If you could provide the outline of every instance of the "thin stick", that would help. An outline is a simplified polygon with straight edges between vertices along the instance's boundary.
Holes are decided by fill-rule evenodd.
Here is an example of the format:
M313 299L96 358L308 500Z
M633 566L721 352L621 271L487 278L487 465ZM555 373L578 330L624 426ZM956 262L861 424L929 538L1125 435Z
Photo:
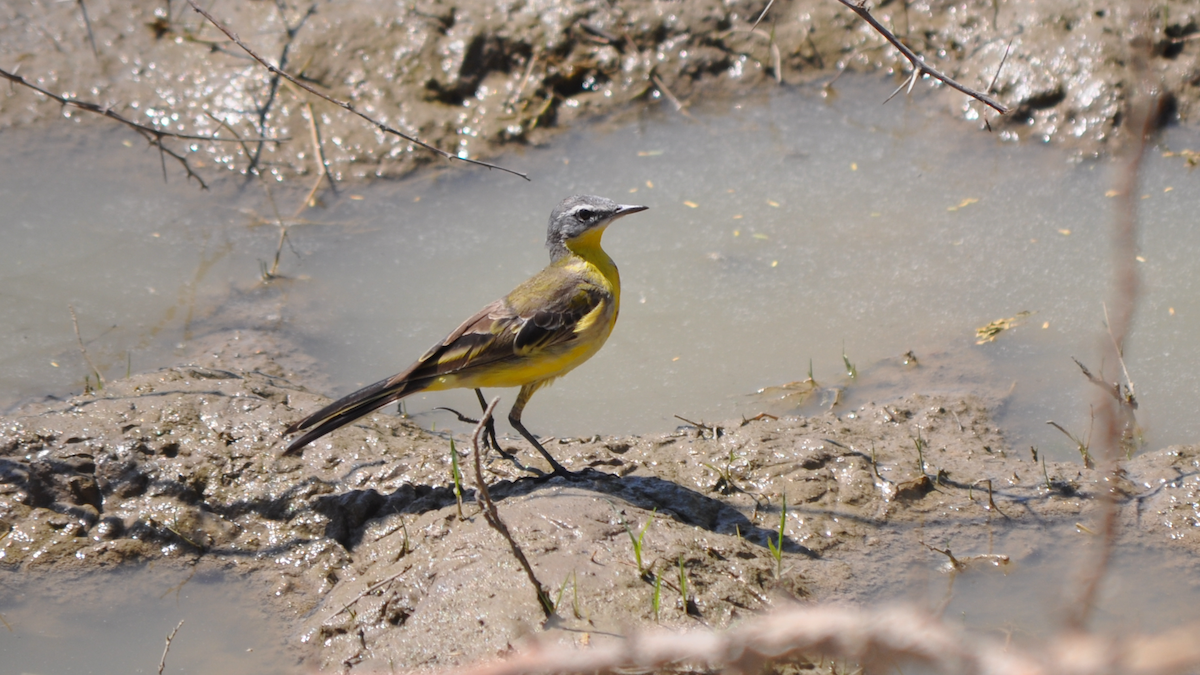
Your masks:
M752 32L763 19L771 8L773 6L774 0L770 0L766 6L752 25L750 29Z
M327 179L331 190L337 195L336 184L330 171L328 163L324 155L314 111L310 102L304 101L304 107L308 114L310 130L310 139L313 147L314 157L318 163L318 176L312 188L292 217L297 218L305 208L315 206L314 199L323 179Z
M184 623L182 619L166 638L166 643L158 669L158 675L162 675L164 671L167 656L173 639L178 631Z
M512 537L506 525L501 519L483 478L481 464L480 438L487 423L491 418L500 398L496 397L491 401L474 430L472 436L474 467L480 496L483 502L483 514L488 524L499 532L507 541L514 555L524 570L536 592L538 601L547 619L554 615L555 608L548 591L536 577L528 560L519 546Z
M1015 40L1015 36L1010 39L1000 63L994 76L988 87L987 92L992 92L998 79L1011 50L1011 46Z
M335 617L349 610L351 606L364 597L374 591L394 581L407 572L412 569L412 565L408 565L402 570L370 586L344 605L344 607L338 612L334 614Z
M79 349L83 358L97 379L100 389L103 389L105 381L102 375L91 360L87 353L85 346L82 340L81 333L78 324L77 317L72 305L68 303L68 308L70 313Z
M219 22L209 13L196 4L195 0L187 0L193 9L200 14L228 37L244 51L273 74L284 78L296 86L308 92L340 107L370 123L384 133L395 135L438 155L450 161L460 161L492 169L496 169L530 180L526 174L497 165L477 160L457 156L395 129L361 112L350 103L336 99L322 93L278 67L271 64L240 40L236 34Z
M1105 324L1115 352L1117 354L1126 382L1129 393L1132 398L1136 396L1134 385L1130 377L1123 355L1123 345L1118 344L1116 338L1113 334L1111 328L1111 324L1108 311L1107 303L1102 303L1105 319Z
M983 103L1003 114L1009 112L1010 108L990 96L970 88L924 63L919 56L906 46L893 34L871 15L865 4L865 0L856 3L851 0L837 0L842 4L853 11L879 33L900 52L911 63L914 73L906 84L910 91L916 80L923 74L927 74L950 87ZM888 100L896 95L901 89L897 89Z
M99 54L95 41L91 23L89 18L84 0L77 0L77 3L81 11L88 37L94 56L98 58Z

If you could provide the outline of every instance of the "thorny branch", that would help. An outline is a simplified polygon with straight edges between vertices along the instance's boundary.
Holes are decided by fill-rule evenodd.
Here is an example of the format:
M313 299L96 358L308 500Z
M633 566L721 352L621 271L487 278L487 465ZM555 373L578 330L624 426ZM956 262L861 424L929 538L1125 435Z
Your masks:
M135 122L115 112L111 108L71 97L56 94L36 85L15 73L0 69L0 77L29 88L56 101L64 106L72 107L104 116L126 125L140 133L148 142L158 147L160 154L170 156L178 161L184 168L188 178L195 178L204 190L208 186L190 167L185 157L162 145L162 138L224 142L233 140L205 136L184 134L167 131ZM163 170L166 181L165 164Z
M450 161L459 161L491 169L497 169L530 180L526 174L490 163L457 156L389 126L363 113L348 102L333 98L324 94L278 67L271 64L240 40L236 34L219 22L209 13L203 9L193 0L187 0L193 9L205 18L249 55L274 75L280 76L307 92L336 105L370 123L384 133L395 135L444 158Z
M905 45L891 32L872 16L866 6L865 0L837 0L842 4L854 12L888 41L909 61L913 69L912 75L906 83L909 92L920 77L925 74L987 105L1002 114L1009 112L1010 108L988 95L966 86L926 64L919 56ZM892 96L893 96L906 86L902 85Z

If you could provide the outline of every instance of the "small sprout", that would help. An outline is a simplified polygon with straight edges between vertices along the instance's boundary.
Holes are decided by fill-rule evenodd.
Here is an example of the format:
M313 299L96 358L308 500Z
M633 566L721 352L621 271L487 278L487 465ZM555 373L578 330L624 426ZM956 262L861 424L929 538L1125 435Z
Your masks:
M1086 468L1091 469L1096 467L1090 455L1090 451L1089 447L1091 430L1089 428L1089 437L1087 442L1081 440L1076 437L1054 421L1051 420L1046 423L1057 429L1073 441L1076 445L1076 449L1080 454Z
M857 378L857 370L855 365L851 363L847 356L843 345L842 357L848 376L853 380Z
M458 454L453 437L451 437L450 442L451 466L451 475L457 506L457 511L459 520L465 520L462 509L462 490L461 486L462 480L461 472L459 467Z
M638 572L640 577L647 580L651 571L644 566L643 557L643 548L644 536L648 528L654 519L657 509L655 508L650 516L636 536L626 521L621 516L621 521L627 532L630 538L634 552Z
M684 610L687 614L689 602L688 595L688 585L686 571L684 566L683 555L681 554L677 560L679 576L679 586Z
M787 513L786 495L783 496L779 527L774 542L768 537L768 547L772 556L776 562L776 568L775 573L776 579L780 579L782 572L782 562L783 544Z
M654 574L654 590L652 598L652 608L655 621L657 622L659 618L661 603L661 588L662 574Z
M925 476L925 470L926 466L923 457L923 450L927 443L921 438L920 427L918 427L916 437L914 438L914 442L918 455L919 466L918 466L920 474Z
M561 602L568 583L572 584L573 598L573 603L572 610L576 619L584 619L580 607L578 595L578 584L576 574L573 569L571 574L564 579L562 584L559 589L556 599L554 601L554 612L556 613L561 606Z

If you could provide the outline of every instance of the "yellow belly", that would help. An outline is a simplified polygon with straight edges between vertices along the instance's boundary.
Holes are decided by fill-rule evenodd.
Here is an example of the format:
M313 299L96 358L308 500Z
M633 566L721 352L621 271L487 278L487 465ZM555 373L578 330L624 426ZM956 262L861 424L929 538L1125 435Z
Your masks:
M606 342L615 324L617 311L614 302L602 304L581 319L576 329L576 338L569 343L552 347L529 354L521 358L492 364L485 368L449 373L438 378L429 386L428 390L439 390L455 388L498 388L517 387L536 382L547 383L566 374L593 356Z

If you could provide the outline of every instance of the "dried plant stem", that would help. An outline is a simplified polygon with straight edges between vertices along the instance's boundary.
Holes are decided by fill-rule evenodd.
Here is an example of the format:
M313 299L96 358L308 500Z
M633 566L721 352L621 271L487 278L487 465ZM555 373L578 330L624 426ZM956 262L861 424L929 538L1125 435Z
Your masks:
M546 587L537 579L527 558L519 546L512 537L506 525L501 519L483 478L481 463L481 447L480 440L488 421L492 418L494 410L500 399L495 397L484 412L472 435L473 459L479 495L483 506L482 512L488 524L504 537L535 590L539 604L548 620L555 612L554 604Z
M77 341L78 347L83 359L91 370L97 380L99 388L103 389L105 382L103 376L95 365L91 360L87 352L83 341L81 335L75 310L70 303L68 307Z
M497 165L477 160L460 157L422 141L415 137L393 128L361 112L350 103L336 99L324 94L278 67L271 64L240 40L237 34L219 22L193 0L187 0L190 6L229 38L251 57L274 75L281 77L303 90L338 106L370 123L384 133L395 135L450 161L459 161L491 169L496 169L530 180L526 174Z
M293 219L297 217L307 208L315 205L315 198L323 179L327 179L331 190L337 192L336 184L330 171L328 162L324 155L314 110L310 102L305 101L303 105L308 117L310 132L310 138L313 148L314 158L318 164L318 175L310 191L293 215Z

